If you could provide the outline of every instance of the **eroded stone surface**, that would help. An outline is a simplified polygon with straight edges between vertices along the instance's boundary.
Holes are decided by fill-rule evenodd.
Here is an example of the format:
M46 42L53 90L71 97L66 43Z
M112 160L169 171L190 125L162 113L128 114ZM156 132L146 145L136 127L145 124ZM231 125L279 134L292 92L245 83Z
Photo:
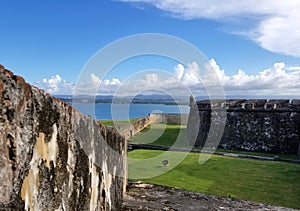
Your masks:
M165 187L166 186L155 185L138 182L129 183L128 189L128 193L124 197L123 210L133 211L138 210L143 210L155 211L160 210L179 211L196 210L194 211L221 210L226 210L230 211L235 210L243 211L248 210L253 210L270 211L272 210L291 211L294 209L273 206L254 202L240 200L232 198L226 197L222 197L188 191L182 189Z
M83 115L65 103L52 97L35 87L31 87L22 77L17 76L0 65L0 191L0 209L43 210L114 210L120 208L122 199L123 187L124 156L125 145L124 138L114 129L109 129L98 123L90 117Z
M220 148L234 150L241 150L272 153L277 154L298 154L300 159L300 109L298 100L292 100L290 103L289 100L250 100L237 99L233 100L212 100L212 102L205 100L191 103L191 109L189 117L188 129L189 143L198 147L203 147L206 143L206 147L215 147L216 145ZM221 140L219 144L215 141ZM224 126L224 133L221 127Z

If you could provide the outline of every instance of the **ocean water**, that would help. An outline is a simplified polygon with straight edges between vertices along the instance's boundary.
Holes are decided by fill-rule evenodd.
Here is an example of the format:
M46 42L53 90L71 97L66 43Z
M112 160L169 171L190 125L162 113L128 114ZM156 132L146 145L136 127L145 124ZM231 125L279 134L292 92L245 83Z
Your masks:
M105 119L110 120L125 120L131 118L137 118L147 116L152 113L161 113L184 114L189 114L189 106L183 105L176 105L154 104L99 104L72 104L72 106L79 110L79 111L96 119L99 120Z

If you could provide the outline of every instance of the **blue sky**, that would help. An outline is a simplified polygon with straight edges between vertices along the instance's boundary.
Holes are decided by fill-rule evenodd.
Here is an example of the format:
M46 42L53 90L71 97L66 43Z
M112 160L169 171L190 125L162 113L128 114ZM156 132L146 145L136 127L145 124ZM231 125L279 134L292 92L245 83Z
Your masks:
M202 51L214 67L226 92L231 95L254 95L259 92L263 95L286 96L298 96L300 73L300 24L298 12L300 8L299 1L275 2L271 6L267 0L248 0L238 1L226 0L221 3L215 0L192 1L176 0L124 0L120 1L98 0L66 0L62 1L54 0L1 1L0 25L1 29L0 38L0 63L17 74L23 76L27 81L40 87L53 94L71 94L75 83L82 69L91 57L99 50L110 43L124 37L142 33L161 33L178 37L191 43ZM106 80L107 89L116 90L128 76L142 69L163 69L173 74L176 69L177 62L152 57L148 57L122 63L106 78L101 78L95 73L91 78L91 83L100 83ZM191 69L186 66L179 70L184 72L179 80L188 85L187 77L182 77Z

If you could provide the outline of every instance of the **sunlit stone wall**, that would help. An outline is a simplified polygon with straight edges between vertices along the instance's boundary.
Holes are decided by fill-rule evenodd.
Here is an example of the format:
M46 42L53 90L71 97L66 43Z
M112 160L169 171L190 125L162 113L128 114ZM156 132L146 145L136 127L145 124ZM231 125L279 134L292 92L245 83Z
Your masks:
M26 83L22 77L16 76L11 72L0 66L0 175L0 210L7 208L9 210L119 210L122 202L124 180L123 176L126 150L124 138L113 128L109 129L89 117L82 114L67 104L52 97L41 90Z

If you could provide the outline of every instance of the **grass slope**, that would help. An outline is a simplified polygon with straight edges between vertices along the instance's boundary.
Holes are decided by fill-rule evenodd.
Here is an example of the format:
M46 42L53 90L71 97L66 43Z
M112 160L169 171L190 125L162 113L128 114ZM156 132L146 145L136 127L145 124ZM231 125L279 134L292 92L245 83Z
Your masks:
M114 127L116 123L116 125L125 126L129 125L129 123L132 123L138 120L139 119L141 118L131 118L133 119L125 120L114 120L116 121L112 120L99 120L99 122L106 126L113 127Z
M204 164L200 165L198 161L199 159L199 154L191 153L178 165L174 166L170 162L166 167L162 167L161 163L157 163L157 168L169 168L172 170L162 175L149 179L144 179L145 182L183 188L189 190L211 194L215 195L228 196L241 199L255 201L280 206L295 208L300 209L300 165L287 163L251 160L247 159L239 159L214 155ZM140 150L136 150L129 153L129 157L137 159L145 159L157 156L163 153L162 151ZM137 170L129 167L129 175ZM181 152L173 152L175 157Z
M170 146L185 147L187 146L186 137L187 139L186 130L186 125L176 125L156 124L152 124L145 129L141 132L133 137L130 141L137 143L143 144L147 144L163 146Z

